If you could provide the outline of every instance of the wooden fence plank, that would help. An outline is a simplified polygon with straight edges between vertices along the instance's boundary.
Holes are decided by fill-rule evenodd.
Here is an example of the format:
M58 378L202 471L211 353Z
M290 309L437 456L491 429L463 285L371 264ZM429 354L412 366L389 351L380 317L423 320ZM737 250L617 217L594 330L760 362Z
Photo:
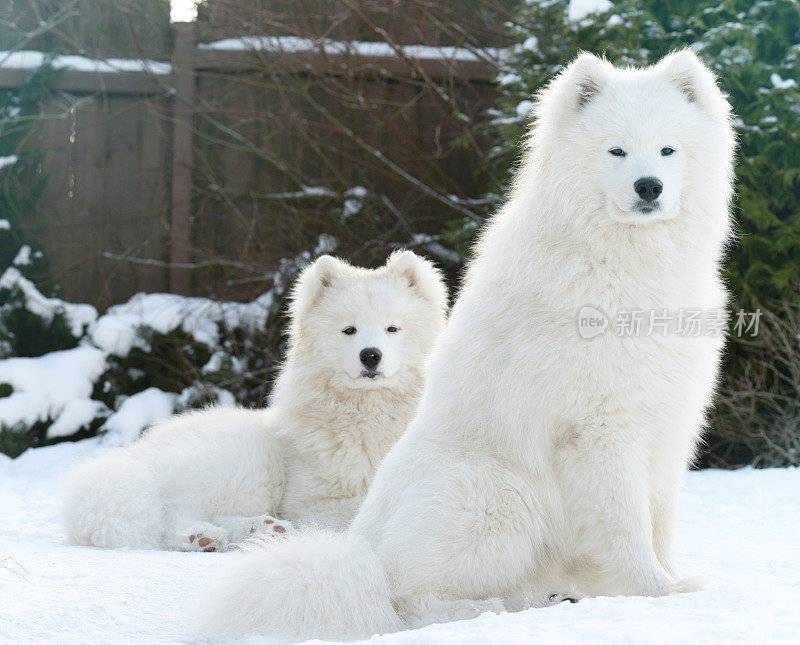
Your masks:
M193 153L194 113L193 109L194 103L195 85L192 54L194 47L194 25L190 23L176 23L174 27L175 39L174 65L175 83L175 93L173 104L172 179L170 228L170 266L169 283L171 292L186 295L190 294L190 274L186 266L191 259L191 226Z

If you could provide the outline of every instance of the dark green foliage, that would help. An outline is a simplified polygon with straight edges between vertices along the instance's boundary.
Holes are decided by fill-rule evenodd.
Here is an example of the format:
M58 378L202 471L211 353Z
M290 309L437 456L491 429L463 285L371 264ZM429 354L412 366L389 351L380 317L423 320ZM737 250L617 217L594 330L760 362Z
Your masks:
M30 447L37 443L32 434L38 435L38 433L33 433L31 429L20 427L8 427L4 424L0 428L0 452L9 456L14 459Z
M47 179L42 170L42 154L33 143L37 132L36 127L43 95L58 72L45 66L32 73L22 87L0 91L0 158L16 157L17 161L0 167L0 271L11 265L24 243L31 247L30 263L20 268L26 277L39 285L47 279L47 267L36 241L41 224L37 217L37 205L46 187Z
M147 352L135 346L125 358L111 356L109 360L110 368L100 380L111 384L107 396L96 396L110 407L114 405L113 396L121 394L131 395L152 386L167 392L180 392L194 382L200 375L200 370L209 360L210 352L207 346L194 341L190 335L177 328L166 334L160 334L149 328L142 328L139 335L149 346Z
M0 452L9 456L15 458L29 448L33 448L50 445L64 441L76 441L96 435L106 417L101 417L95 419L88 425L69 437L53 439L47 439L47 430L53 420L48 420L44 422L37 422L30 426L18 425L10 428L4 424L0 428Z
M70 325L63 312L58 309L50 319L35 314L26 308L25 296L17 286L12 290L0 289L0 358L15 356L22 357L40 356L49 352L77 347L79 339L73 336Z
M148 327L140 328L139 333L143 347L134 347L126 357L108 356L108 370L97 380L92 397L115 410L119 395L130 396L151 387L181 395L178 405L179 409L198 408L219 402L219 390L231 392L238 403L249 406L263 405L277 366L267 355L266 332L236 328L229 331L220 325L220 343L215 348L197 341L178 326L165 334L159 333ZM213 372L207 367L213 354L218 354Z
M0 274L13 265L25 277L39 284L47 282L47 264L36 242L39 225L37 218L37 205L46 187L46 179L41 166L41 154L32 143L36 136L36 126L43 95L58 72L45 66L31 74L20 88L0 90L0 157L15 162L5 163L0 168ZM26 308L25 295L18 286L10 290L0 288L0 358L10 356L39 356L51 351L75 347L78 341L72 334L63 312L56 311L51 318L39 317ZM23 247L27 247L25 257L15 263ZM50 287L47 295L57 295L57 289Z

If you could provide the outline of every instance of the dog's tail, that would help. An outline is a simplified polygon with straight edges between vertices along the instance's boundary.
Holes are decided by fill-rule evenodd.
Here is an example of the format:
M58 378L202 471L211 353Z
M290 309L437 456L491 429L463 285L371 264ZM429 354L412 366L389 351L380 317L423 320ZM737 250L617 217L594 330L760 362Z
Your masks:
M403 629L402 623L392 605L386 574L375 552L362 536L351 534L316 533L291 537L285 540L272 540L236 555L238 561L224 568L224 574L205 591L199 607L201 624L210 635L235 639L250 633L295 640L320 639L354 639Z

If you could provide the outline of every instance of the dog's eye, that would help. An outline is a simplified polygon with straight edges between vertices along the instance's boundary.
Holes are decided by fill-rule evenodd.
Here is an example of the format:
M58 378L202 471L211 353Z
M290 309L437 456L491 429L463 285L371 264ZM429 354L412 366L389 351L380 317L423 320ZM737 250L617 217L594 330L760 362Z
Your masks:
M350 326L346 328L341 332L347 335L352 335L356 333L356 328L352 326Z
M661 156L667 156L672 155L675 151L673 148L669 147L663 147L660 152Z
M385 330L389 333L395 333L399 331L398 327L394 325L391 325Z
M622 157L626 156L626 152L620 148L616 147L609 150L610 154L611 154L618 157Z

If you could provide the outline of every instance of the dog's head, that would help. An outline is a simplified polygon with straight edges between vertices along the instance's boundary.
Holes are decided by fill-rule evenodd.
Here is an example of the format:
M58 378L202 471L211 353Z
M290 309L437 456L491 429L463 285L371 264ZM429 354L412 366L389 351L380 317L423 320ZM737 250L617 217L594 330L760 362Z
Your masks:
M314 370L331 385L337 388L375 389L393 386L407 379L420 379L425 363L444 324L447 301L447 294L441 274L430 262L409 251L393 253L384 266L374 270L359 268L331 256L322 256L304 270L298 279L292 296L292 349L297 361Z
M714 75L689 49L668 55L657 64L643 69L618 68L593 55L584 53L557 76L539 97L532 144L539 152L551 180L559 183L558 190L583 206L580 213L570 209L572 217L587 219L580 224L591 224L593 219L604 218L621 224L642 226L676 218L688 208L725 220L713 224L727 229L727 212L720 209L704 209L704 204L726 204L731 196L732 160L734 143L729 104L717 86Z

